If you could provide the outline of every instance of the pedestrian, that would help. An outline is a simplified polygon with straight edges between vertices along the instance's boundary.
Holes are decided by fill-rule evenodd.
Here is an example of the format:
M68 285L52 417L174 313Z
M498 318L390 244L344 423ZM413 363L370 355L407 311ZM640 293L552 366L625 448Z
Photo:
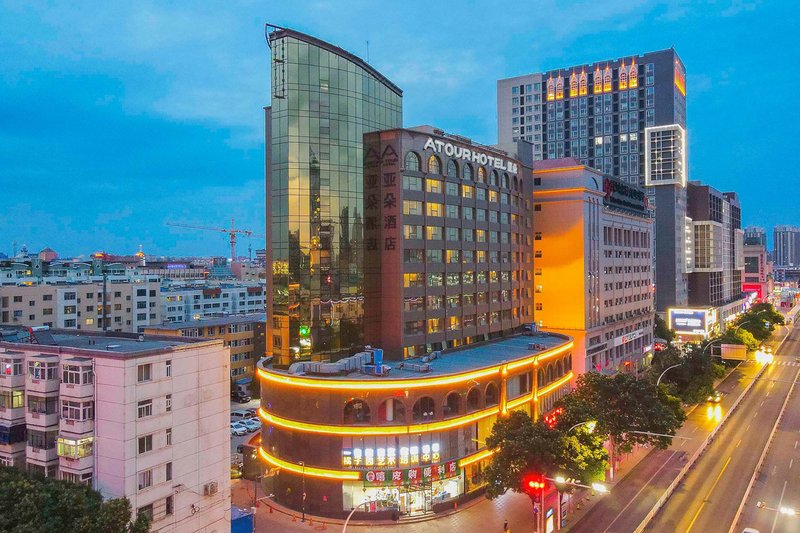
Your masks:
M503 526L503 531L504 533L508 533L509 531L508 522L509 521L505 520Z

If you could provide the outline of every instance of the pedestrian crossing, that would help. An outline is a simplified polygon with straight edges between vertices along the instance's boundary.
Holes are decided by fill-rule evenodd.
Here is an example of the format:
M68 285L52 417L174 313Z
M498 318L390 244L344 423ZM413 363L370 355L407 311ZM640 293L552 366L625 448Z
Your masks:
M788 366L796 367L800 366L800 362L794 360L778 359L774 359L771 364L775 365Z

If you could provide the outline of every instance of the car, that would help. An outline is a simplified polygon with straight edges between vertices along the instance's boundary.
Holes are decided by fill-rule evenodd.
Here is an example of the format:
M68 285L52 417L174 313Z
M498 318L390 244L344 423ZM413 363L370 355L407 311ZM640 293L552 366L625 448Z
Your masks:
M258 415L258 407L252 407L244 409L249 412L255 417Z
M255 418L249 418L251 419L246 419L239 422L247 428L249 432L253 432L259 430L261 427L261 421Z
M715 391L708 397L707 402L714 403L720 403L722 399L722 393L718 391Z
M230 431L232 435L240 436L245 435L248 431L247 427L239 422L230 422Z
M230 412L230 417L232 421L241 421L246 419L257 418L257 415L253 413L246 409L237 409Z
M238 465L234 466L232 465L230 469L230 479L240 479L242 476L242 471L240 467Z
M231 399L240 403L247 403L251 401L251 397L243 391L238 389L231 391Z
M243 454L244 448L244 444L238 444L236 448L236 453L241 454Z

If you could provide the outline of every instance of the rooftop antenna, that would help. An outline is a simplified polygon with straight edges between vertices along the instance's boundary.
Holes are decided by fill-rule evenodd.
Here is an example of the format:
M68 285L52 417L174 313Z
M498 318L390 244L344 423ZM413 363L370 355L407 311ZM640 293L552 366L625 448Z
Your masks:
M366 43L366 62L369 63L369 40L367 40Z

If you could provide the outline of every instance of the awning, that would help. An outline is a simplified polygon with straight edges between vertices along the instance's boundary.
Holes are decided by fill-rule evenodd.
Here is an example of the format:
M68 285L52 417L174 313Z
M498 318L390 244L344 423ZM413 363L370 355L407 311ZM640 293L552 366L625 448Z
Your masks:
M243 385L251 383L254 379L252 377L248 377L246 378L242 378L235 381L234 383L238 385Z

